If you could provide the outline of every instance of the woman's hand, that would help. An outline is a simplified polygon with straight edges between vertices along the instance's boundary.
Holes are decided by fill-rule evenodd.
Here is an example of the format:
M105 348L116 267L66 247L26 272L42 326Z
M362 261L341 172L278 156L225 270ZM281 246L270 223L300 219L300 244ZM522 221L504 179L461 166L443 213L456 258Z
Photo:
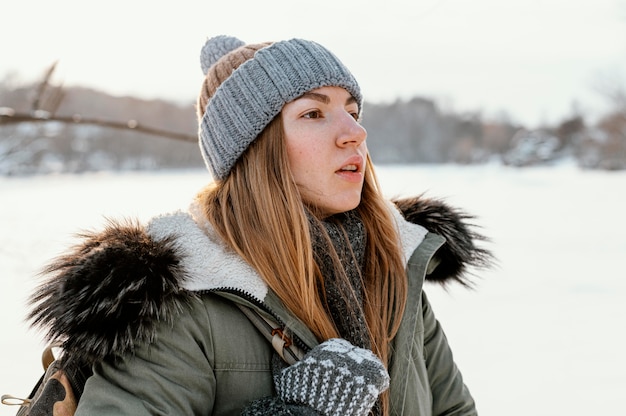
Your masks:
M389 387L389 375L384 365L372 351L357 347L343 339L330 339L319 345L306 354L302 360L282 370L276 381L277 393L285 403L299 404L310 406L322 415L367 416L380 394Z

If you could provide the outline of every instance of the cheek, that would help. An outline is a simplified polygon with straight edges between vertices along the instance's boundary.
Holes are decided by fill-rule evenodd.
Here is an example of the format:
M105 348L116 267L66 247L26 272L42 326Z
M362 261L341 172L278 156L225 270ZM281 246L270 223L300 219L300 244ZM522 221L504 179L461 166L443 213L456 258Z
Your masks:
M293 173L301 164L301 160L303 159L302 150L298 146L293 143L287 143L287 154L290 167Z
M317 148L309 142L299 141L293 141L287 144L287 154L291 169L295 172L297 171L304 172L308 171L312 167L317 165L319 161L320 149Z
M290 169L296 180L298 182L306 181L308 177L312 174L312 163L310 159L310 155L306 152L302 151L297 151L290 154L289 159Z

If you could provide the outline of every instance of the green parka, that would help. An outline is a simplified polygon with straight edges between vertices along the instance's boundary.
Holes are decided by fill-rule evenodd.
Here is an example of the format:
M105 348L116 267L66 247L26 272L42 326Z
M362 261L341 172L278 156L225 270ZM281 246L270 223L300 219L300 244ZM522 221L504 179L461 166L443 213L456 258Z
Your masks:
M34 296L39 302L31 315L37 324L47 327L49 338L66 337L64 347L74 359L92 363L94 375L88 379L76 415L238 415L250 401L274 394L271 368L272 346L235 304L240 303L280 322L296 344L307 350L318 344L318 340L282 303L253 269L225 247L197 208L192 205L190 212L180 212L155 218L145 225L132 223L112 224L102 232L86 236L83 244L47 268L51 278ZM414 199L395 202L401 210L394 209L408 270L409 288L407 305L398 334L393 341L392 355L389 363L391 415L476 415L474 402L456 366L445 336L422 289L426 278L444 282L448 279L461 280L466 265L480 265L488 256L487 252L475 246L473 240L480 237L468 230L463 215L437 202ZM64 309L50 307L53 297L66 299ZM430 232L427 228L440 230L446 237ZM453 238L457 239L453 245L445 242Z

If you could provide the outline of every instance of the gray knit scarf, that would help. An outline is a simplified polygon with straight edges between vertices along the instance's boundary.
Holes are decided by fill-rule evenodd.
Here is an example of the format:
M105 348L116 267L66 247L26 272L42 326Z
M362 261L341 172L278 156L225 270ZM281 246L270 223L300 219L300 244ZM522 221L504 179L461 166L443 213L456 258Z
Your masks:
M311 233L314 255L324 280L323 285L320 289L320 294L340 336L358 347L371 349L363 308L364 288L362 279L364 264L366 237L364 225L355 211L350 211L346 213L337 214L322 221L311 220Z
M365 227L355 210L338 214L320 221L309 215L314 256L324 280L320 287L320 294L340 336L356 346L370 349L371 345L363 310L364 288L362 279L365 261L365 250L367 238ZM313 409L297 404L286 404L276 397L266 397L251 403L241 414L245 416L312 416L317 414ZM280 373L287 365L274 353L272 364L275 381L280 377ZM370 415L381 416L380 398L371 410Z
M320 221L310 218L312 244L315 258L324 279L323 288L320 288L320 294L325 301L325 305L341 337L358 347L370 349L371 343L368 333L363 307L364 301L364 284L363 280L365 261L365 251L367 239L366 231L363 222L355 210L335 215ZM380 401L378 399L370 414L376 416L381 415ZM333 250L337 254L336 259L332 254ZM334 250L330 248L329 243L333 246Z

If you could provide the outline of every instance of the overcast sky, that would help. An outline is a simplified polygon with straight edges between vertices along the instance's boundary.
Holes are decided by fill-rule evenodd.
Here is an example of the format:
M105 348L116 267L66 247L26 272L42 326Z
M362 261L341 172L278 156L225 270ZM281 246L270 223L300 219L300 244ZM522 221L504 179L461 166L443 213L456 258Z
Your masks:
M505 110L513 120L533 126L543 122L555 122L572 113L573 101L583 111L594 114L604 111L605 98L598 91L598 86L626 84L626 0L415 0L411 1L319 0L308 2L293 0L238 0L202 1L180 0L169 2L118 0L91 2L72 0L3 0L0 22L0 80L13 71L23 81L36 80L55 59L60 61L54 81L102 89L109 93L194 102L201 80L199 51L206 38L219 34L235 35L248 43L299 37L318 41L338 55L358 78L368 102L386 102L418 95L435 99L443 108L464 111L482 110L485 116L494 116Z

